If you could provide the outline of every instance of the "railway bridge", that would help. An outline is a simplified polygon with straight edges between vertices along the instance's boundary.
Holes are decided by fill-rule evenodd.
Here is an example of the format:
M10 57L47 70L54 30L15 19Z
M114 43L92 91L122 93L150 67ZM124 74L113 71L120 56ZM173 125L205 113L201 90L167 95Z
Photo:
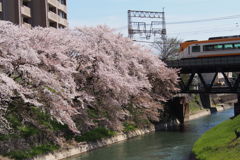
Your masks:
M236 115L240 114L240 56L224 56L220 57L198 58L186 59L166 61L167 66L172 68L176 68L180 69L179 73L180 75L180 79L179 86L181 90L180 93L191 94L200 94L203 103L205 101L209 101L209 94L237 94L238 100L234 105L234 114ZM216 83L216 78L217 80L218 75L222 75L223 84ZM233 74L231 78L227 76L229 72ZM211 107L206 105L205 105L205 107ZM196 78L197 80L197 85L196 82Z

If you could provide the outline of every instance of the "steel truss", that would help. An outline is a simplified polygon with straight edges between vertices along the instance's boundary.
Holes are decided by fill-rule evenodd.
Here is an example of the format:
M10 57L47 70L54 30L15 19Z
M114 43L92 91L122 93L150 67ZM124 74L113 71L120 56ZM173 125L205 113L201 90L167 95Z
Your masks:
M181 93L212 93L216 94L225 93L235 93L240 94L240 73L238 72L234 74L237 75L235 78L229 79L225 73L224 72L215 72L210 84L207 84L206 81L202 75L202 73L196 72L192 72L194 73L189 73L190 77L186 80L188 81L184 83L181 77L181 72L180 75L180 79L179 86L181 90ZM225 83L225 85L218 85L214 84L215 81L219 73L221 73L223 76ZM200 82L198 86L192 87L190 86L193 86L192 83L195 76L196 74L199 78L199 82Z

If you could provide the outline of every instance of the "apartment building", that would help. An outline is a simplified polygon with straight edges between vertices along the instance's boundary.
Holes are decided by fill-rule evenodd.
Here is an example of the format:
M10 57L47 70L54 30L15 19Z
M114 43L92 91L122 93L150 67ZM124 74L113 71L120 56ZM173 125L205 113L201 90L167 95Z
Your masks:
M60 28L64 28L68 26L67 17L67 13L66 0L0 0L0 19L10 21L16 24L23 25L27 27L36 26L49 27Z
M0 0L0 19L2 19L2 0Z

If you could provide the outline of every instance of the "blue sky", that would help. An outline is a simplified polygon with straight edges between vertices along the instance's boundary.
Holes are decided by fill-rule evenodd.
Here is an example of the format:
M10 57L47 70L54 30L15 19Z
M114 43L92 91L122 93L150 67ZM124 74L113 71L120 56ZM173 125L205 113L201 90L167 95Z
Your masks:
M163 6L165 8L166 18L167 23L170 22L193 20L205 19L212 18L223 17L235 15L240 15L240 9L239 8L240 4L240 0L230 0L226 1L216 0L68 0L68 13L69 25L70 27L81 26L92 26L104 24L116 29L125 35L127 35L127 10L137 10L158 11L162 11ZM214 36L240 35L240 16L238 18L218 21L195 23L173 25L173 24L167 26L168 37L176 37L183 40L190 40L194 39L199 40Z

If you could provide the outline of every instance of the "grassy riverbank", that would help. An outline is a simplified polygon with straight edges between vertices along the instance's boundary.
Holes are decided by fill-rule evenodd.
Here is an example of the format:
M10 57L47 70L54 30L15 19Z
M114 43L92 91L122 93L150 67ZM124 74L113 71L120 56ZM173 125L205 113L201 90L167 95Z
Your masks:
M230 119L222 123L211 129L204 134L202 136L194 145L193 150L193 152L198 160L240 160L240 155L239 157L240 151L240 138L237 139L235 134L235 130L236 130L240 131L240 116L237 117L233 119Z
M199 95L192 95L189 99L189 109L190 115L196 114L202 111L203 109L201 105L200 99Z

